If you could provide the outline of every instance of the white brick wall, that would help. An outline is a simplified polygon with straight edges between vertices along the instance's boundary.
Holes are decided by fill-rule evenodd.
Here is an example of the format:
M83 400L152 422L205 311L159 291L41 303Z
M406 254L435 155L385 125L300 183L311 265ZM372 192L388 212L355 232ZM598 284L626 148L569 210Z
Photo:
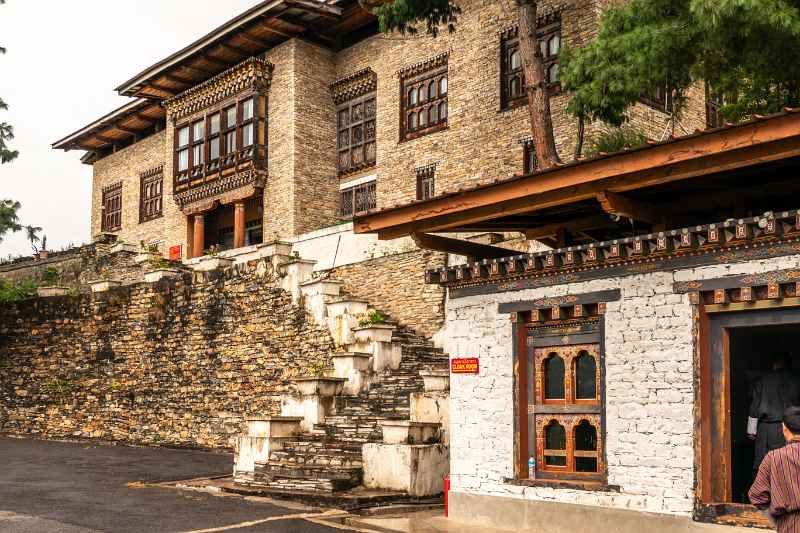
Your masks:
M442 336L445 350L453 357L480 357L480 376L458 375L451 376L451 479L453 491L643 510L689 516L694 503L693 406L694 400L692 318L688 295L672 293L673 282L788 269L800 267L800 254L781 258L601 280L485 296L475 296L447 301L446 325ZM620 288L622 300L607 304L606 327L606 407L608 482L621 488L620 494L507 485L502 479L513 477L513 412L511 326L508 316L497 313L499 303L598 291Z

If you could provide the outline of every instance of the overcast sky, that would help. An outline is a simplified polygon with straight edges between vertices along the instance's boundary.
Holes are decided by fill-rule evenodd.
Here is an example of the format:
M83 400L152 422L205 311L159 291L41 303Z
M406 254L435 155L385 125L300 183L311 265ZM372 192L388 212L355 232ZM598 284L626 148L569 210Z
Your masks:
M66 152L51 150L51 144L130 100L116 94L113 89L145 68L173 53L248 8L258 4L260 0L8 0L0 9L0 46L7 47L7 54L0 57L0 96L10 106L7 112L0 111L0 121L14 125L16 138L11 146L21 152L19 158L10 164L0 165L0 198L21 201L20 219L23 224L43 227L51 250L90 241L91 167L80 163L81 151ZM12 254L30 255L31 250L22 232L6 237L0 245L0 259Z

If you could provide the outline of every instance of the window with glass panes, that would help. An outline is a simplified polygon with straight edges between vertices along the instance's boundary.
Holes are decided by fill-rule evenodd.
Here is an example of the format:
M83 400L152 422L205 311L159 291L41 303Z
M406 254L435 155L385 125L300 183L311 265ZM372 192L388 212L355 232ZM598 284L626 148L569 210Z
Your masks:
M586 304L533 311L527 325L528 371L528 433L530 437L528 453L536 459L536 471L528 474L537 479L603 481L605 477L603 434L603 361L600 329L602 304Z
M163 208L163 174L161 169L147 172L140 175L140 223L146 222L161 217Z
M533 142L531 139L527 139L522 142L523 150L523 171L526 175L534 172L538 167L538 162Z
M110 232L121 229L122 207L122 182L119 182L102 189L102 203L101 230Z
M338 171L340 175L374 165L376 160L376 94L372 92L346 102L338 107L337 116L338 138L337 142L338 150Z
M377 207L376 194L376 181L371 181L340 190L340 216L344 218L352 218L353 216L362 214Z
M660 87L648 94L641 97L640 101L648 106L663 112L671 111L672 105L672 91L665 85Z
M402 78L401 83L402 92L401 101L401 140L408 140L443 129L447 126L448 114L448 71L447 62L445 64L421 73Z
M522 59L519 45L518 30L514 28L506 31L502 36L501 45L501 109L508 109L526 104L527 100L526 85ZM542 56L547 85L550 91L555 93L559 88L559 67L558 58L561 46L561 34L560 21L555 21L538 28L539 45Z
M430 165L428 166L417 169L417 200L426 200L432 198L435 194L435 165Z

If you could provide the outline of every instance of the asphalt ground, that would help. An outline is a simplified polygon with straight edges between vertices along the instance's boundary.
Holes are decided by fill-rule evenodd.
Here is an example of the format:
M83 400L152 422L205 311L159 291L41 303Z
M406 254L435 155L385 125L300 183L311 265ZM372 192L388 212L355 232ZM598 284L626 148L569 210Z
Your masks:
M167 532L176 533L340 533L340 530L307 521L325 511L234 496L225 496L154 485L181 480L230 474L233 462L232 455L198 451L127 447L90 443L59 442L0 437L0 532L21 533Z

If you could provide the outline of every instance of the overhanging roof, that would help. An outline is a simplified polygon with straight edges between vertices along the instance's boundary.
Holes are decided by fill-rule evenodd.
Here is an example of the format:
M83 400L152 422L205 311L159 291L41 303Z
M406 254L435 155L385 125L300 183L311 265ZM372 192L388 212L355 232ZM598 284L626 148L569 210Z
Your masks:
M331 46L337 46L341 32L352 31L375 20L373 16L360 8L356 0L266 0L222 25L181 50L149 67L115 89L122 95L158 99L169 98L216 75L247 58L258 55L287 40L299 36Z
M359 233L377 233L380 239L390 239L409 235L442 232L520 231L535 239L544 240L564 228L590 240L614 237L629 229L628 218L655 227L674 223L674 217L688 207L699 209L712 205L725 207L737 201L731 176L737 175L736 190L769 191L761 176L745 176L746 168L791 161L796 165L800 156L800 112L788 109L782 113L654 144L641 148L560 166L549 170L446 193L433 198L366 214L354 219L354 232ZM793 183L792 170L781 178L787 183ZM773 193L786 194L785 189L773 189ZM702 192L702 186L715 188Z
M145 134L152 129L155 124L162 122L165 118L165 112L159 103L144 99L137 99L126 104L52 144L52 149L61 149L66 151L76 149L91 151L118 143L123 143L133 137Z

